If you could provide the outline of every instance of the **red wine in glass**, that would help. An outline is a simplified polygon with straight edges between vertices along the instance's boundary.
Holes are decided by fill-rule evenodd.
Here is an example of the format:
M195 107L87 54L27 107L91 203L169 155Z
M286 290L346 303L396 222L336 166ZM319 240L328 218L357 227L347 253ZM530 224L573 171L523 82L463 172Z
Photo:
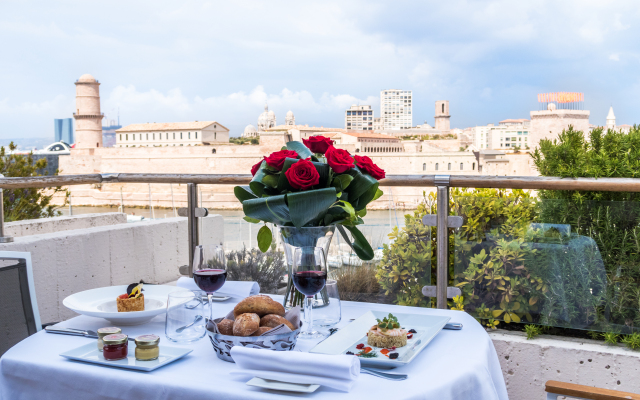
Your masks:
M213 293L220 289L224 284L226 280L227 274L226 270L218 269L201 269L193 272L195 284L202 290L209 294Z
M326 271L310 270L312 271L298 271L293 274L293 282L296 288L302 293L307 296L312 296L320 292L325 285L327 279L327 275Z

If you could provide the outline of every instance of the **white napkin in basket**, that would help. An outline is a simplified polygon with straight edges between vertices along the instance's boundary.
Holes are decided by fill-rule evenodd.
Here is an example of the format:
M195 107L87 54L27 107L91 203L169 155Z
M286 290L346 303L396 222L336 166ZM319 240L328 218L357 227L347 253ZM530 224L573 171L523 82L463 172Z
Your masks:
M348 392L352 389L360 373L360 361L357 357L349 355L330 355L307 353L295 351L272 351L238 346L234 346L230 352L238 368L231 371L232 374L245 376L249 378L255 377L286 382L304 384L317 384Z
M218 296L223 295L238 298L244 298L253 295L259 294L260 290L260 286L257 282L247 281L226 281L222 288L213 294ZM192 278L186 277L180 277L177 282L176 286L192 290L200 290Z

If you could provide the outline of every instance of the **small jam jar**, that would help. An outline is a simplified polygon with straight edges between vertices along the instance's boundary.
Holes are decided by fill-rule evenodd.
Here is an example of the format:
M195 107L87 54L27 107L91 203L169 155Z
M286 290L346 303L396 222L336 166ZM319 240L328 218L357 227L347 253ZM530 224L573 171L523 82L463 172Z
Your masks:
M98 350L102 352L103 350L104 343L103 342L103 338L108 335L117 334L118 334L122 333L121 329L116 327L104 327L106 328L102 328L98 329L97 333L98 337L97 346L98 344Z
M114 334L103 337L104 346L103 347L103 355L105 359L110 361L123 359L128 356L128 336L125 334Z
M143 361L147 361L156 360L159 356L159 345L160 337L153 334L143 335L136 337L135 341L136 345L135 352L135 356L136 360Z

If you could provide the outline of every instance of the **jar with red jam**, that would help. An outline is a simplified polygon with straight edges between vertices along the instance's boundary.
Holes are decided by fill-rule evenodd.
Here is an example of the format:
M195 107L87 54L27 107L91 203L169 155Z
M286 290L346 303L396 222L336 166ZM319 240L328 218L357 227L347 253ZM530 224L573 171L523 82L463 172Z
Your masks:
M103 355L105 360L112 361L123 359L128 357L128 336L125 334L111 334L113 335L108 335L103 338Z

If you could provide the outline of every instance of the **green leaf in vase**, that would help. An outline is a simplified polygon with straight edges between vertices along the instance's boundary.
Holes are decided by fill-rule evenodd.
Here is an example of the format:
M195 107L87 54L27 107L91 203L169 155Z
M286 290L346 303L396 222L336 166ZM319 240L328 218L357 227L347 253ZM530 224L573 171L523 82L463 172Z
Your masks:
M343 174L336 176L333 180L331 184L333 186L339 191L344 191L354 179L351 175L346 174Z
M289 150L296 151L301 159L306 159L311 157L312 156L312 152L301 142L295 141L291 141L286 143L286 148Z
M267 252L272 242L272 233L270 229L265 225L260 228L260 229L257 236L258 245L259 249L263 252Z
M249 186L238 186L234 187L234 193L236 197L241 203L246 200L250 199L254 199L258 197L251 191L251 190Z
M353 177L353 181L349 185L346 191L349 195L349 200L356 210L364 209L375 195L379 184L377 180L368 174L363 174L358 167L355 167L346 172ZM360 201L360 197L364 197L364 201Z
M246 216L242 218L244 219L244 220L250 223L260 223L261 221L257 219Z
M354 226L350 226L336 225L339 231L344 239L360 259L365 261L372 260L374 256L373 250L368 242L362 233ZM351 241L345 230L345 228L350 232L353 237L353 244Z
M277 196L272 196L246 200L243 203L243 210L246 216L266 222L270 222L279 225L284 225L291 222L291 218L287 204L285 195L275 195Z
M313 221L323 218L329 208L336 201L336 192L334 187L319 189L286 194L290 213L291 221L298 229Z

